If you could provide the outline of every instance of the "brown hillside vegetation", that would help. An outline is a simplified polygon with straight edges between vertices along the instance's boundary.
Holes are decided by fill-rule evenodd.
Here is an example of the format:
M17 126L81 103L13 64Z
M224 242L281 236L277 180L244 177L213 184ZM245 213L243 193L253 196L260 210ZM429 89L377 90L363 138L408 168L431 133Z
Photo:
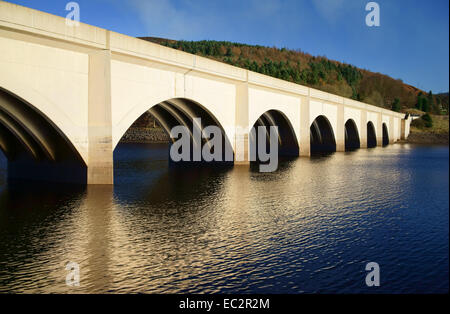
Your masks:
M267 75L318 89L378 106L399 111L404 111L408 108L416 108L436 114L448 113L448 94L433 95L410 85L404 83L399 79L395 79L383 74L357 68L351 65L331 60L321 56L317 57L301 51L282 48L257 46L220 41L179 41L150 37L146 37L142 39L176 49L206 57Z

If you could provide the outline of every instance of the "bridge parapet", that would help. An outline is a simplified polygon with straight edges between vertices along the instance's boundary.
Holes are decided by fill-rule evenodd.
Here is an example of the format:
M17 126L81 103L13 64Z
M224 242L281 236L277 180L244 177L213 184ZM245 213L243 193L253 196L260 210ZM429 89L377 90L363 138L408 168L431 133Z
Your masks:
M17 31L30 32L36 35L48 37L64 41L68 41L83 45L95 47L101 49L105 49L107 42L107 30L81 23L76 27L67 25L65 18L60 17L50 14L11 3L0 1L0 27L8 29L12 29Z

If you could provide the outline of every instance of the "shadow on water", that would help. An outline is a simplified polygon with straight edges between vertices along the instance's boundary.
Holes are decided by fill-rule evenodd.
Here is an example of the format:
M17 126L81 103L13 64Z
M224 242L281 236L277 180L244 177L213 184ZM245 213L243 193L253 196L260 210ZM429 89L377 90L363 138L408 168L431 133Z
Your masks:
M332 156L337 153L333 151L312 151L311 154L310 159L312 160L316 160L316 161L332 157Z
M58 259L58 255L62 255L55 246L60 246L61 235L53 232L65 224L67 220L80 205L85 197L86 191L84 187L73 185L31 183L17 182L2 185L0 193L0 292L48 292L54 290L47 288L53 284L51 273L55 263ZM58 265L63 269L64 263Z
M143 144L123 144L115 151L115 185L114 194L118 203L140 199L147 202L160 203L171 200L176 201L188 200L193 197L197 197L206 193L212 193L216 189L221 177L225 176L232 168L230 165L223 165L219 167L200 165L187 167L170 165L168 159L168 144L153 144L149 145ZM137 150L140 154L132 154Z

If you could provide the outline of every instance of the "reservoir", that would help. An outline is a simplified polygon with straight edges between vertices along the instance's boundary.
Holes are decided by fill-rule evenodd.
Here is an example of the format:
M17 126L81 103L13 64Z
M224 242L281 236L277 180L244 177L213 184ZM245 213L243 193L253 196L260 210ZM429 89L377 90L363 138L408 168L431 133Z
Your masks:
M187 169L169 168L167 146L158 144L120 144L115 153L115 185L82 187L57 184L6 182L6 160L1 154L0 167L0 292L31 293L434 293L448 293L449 281L449 151L448 147L398 144L357 151L283 161L275 173L260 173L244 166L222 169ZM380 287L367 287L365 265L374 261L380 265ZM80 287L70 287L65 284L68 271L64 268L69 261L80 265Z

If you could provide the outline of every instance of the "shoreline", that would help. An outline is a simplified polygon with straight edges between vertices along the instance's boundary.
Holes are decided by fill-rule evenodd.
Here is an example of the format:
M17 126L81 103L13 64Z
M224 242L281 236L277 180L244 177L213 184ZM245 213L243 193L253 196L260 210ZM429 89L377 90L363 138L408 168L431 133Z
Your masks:
M407 143L413 144L434 145L449 145L449 134L447 133L441 133L421 132L417 132L411 131L410 136L409 134L408 139L404 142Z
M133 127L128 130L121 140L121 142L126 143L142 143L148 144L153 143L157 144L168 143L170 139L166 132L161 128L137 127ZM396 143L418 144L425 145L449 145L449 133L441 133L423 132L411 131L411 132L407 140L401 140Z
M123 143L156 143L154 144L168 143L170 139L167 133L161 128L137 127L131 127L125 134L120 141Z
M426 127L422 119L416 120L411 123L410 133L407 139L408 143L416 144L431 145L449 145L449 123L448 116L444 115L431 115L432 121L432 127Z

